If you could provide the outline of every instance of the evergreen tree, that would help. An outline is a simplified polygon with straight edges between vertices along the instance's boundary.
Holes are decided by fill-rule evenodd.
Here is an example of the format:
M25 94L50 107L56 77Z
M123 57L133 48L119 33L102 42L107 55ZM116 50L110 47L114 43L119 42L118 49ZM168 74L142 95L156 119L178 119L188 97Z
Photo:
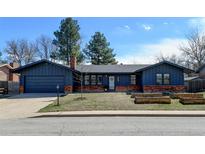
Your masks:
M110 44L107 40L103 33L98 32L94 32L96 33L94 34L89 42L89 45L88 43L83 51L86 56L90 61L91 63L96 65L105 64L116 64L117 62L115 58L115 56L117 55L113 54L113 49L109 47L110 45Z
M76 56L78 60L79 59L82 59L77 57L80 56L80 34L79 32L80 28L78 24L77 20L73 20L73 19L69 17L69 18L64 19L62 20L60 25L59 30L58 30L54 32L55 38L53 41L53 44L57 46L59 50L59 59L66 62L68 64L69 64L70 56Z
M2 58L2 52L0 50L0 64L4 64L8 62L7 61L3 59Z
M50 53L50 57L51 61L56 62L58 59L59 61L59 53L57 51L53 51Z

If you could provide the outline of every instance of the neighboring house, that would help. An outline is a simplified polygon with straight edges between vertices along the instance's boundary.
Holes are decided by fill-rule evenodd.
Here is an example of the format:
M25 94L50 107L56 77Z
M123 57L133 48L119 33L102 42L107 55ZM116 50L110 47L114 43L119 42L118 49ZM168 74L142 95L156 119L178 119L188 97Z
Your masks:
M187 91L190 92L200 92L205 90L205 65L203 65L195 72L198 74L193 74L189 77L186 77L185 80L185 84L187 87Z
M76 58L71 58L71 62L70 67L60 64L54 63L50 61L46 60L41 60L18 68L13 72L20 73L20 92L32 93L45 92L56 92L56 87L58 84L60 88L60 92L70 92L81 91L81 89L85 92L93 92L116 91L125 91L148 92L158 92L171 91L178 92L185 91L186 87L184 84L184 73L189 73L193 71L184 67L165 61L156 64L150 65L84 65L76 66ZM82 83L80 78L82 77Z
M17 66L20 66L15 63L11 63L9 64L4 64L0 65L0 81L13 81L18 82L19 80L19 76L16 74L12 73L13 69L19 67Z
M204 79L205 79L205 64L203 65L195 72L198 73L199 78Z
M193 74L190 75L192 76L186 76L184 79L184 80L186 84L191 81L201 80L205 79L205 64L203 65L195 71L197 72Z

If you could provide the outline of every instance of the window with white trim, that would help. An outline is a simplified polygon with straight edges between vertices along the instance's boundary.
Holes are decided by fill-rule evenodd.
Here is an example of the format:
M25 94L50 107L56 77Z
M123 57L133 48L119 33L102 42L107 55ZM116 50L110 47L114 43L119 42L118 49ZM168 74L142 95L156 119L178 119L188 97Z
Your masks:
M90 83L90 79L89 75L85 75L84 78L84 83L85 85L89 85Z
M131 80L131 84L134 85L136 84L136 75L132 75L130 76Z
M170 83L170 74L164 74L163 78L164 80L164 84L169 85Z
M91 85L96 85L96 75L91 75Z
M97 83L98 85L102 85L102 75L98 75L97 78Z
M117 76L117 82L120 82L120 76Z
M158 85L162 85L162 74L156 74L156 84Z

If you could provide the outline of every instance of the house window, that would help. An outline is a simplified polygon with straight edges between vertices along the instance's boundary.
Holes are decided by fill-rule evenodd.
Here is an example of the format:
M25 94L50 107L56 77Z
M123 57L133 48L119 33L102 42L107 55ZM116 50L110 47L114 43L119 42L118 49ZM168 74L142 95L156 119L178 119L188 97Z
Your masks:
M90 80L89 75L85 75L84 78L84 83L85 85L89 85L90 84Z
M96 75L91 75L91 85L96 85Z
M120 82L120 76L117 76L117 82Z
M162 74L156 74L156 83L157 85L161 85L162 83Z
M97 83L98 85L102 85L102 75L98 75L97 78Z
M134 85L136 84L136 75L132 75L130 76L131 78L131 84Z
M164 80L164 84L169 85L170 83L170 74L164 74L163 78Z

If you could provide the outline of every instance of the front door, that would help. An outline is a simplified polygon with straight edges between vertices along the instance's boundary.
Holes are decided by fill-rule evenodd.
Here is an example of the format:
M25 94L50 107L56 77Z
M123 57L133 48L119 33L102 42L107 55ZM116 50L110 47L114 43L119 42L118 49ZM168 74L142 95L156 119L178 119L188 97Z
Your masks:
M109 90L114 90L115 88L115 77L113 76L109 76Z

